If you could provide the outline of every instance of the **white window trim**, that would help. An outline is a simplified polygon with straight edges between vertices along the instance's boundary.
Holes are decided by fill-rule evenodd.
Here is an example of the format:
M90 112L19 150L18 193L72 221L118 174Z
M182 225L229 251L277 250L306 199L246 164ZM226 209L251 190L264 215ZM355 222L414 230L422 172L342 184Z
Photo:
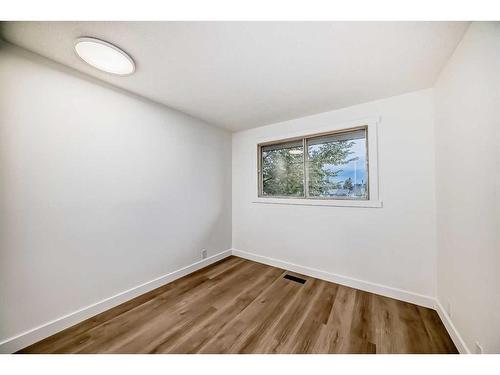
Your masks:
M370 117L357 120L307 129L307 131L293 132L281 134L281 139L295 138L307 136L319 133L333 132L363 126L367 126L368 138L367 142L368 147L369 191L369 200L324 199L304 198L285 198L259 197L258 183L255 184L256 187L254 203L267 204L290 205L317 206L356 207L375 208L381 208L383 205L379 195L378 162L378 134L377 129L380 122L380 117ZM258 149L258 145L263 143L272 142L279 139L276 136L259 139L256 145L256 149ZM258 168L256 163L254 166L255 175L258 182Z

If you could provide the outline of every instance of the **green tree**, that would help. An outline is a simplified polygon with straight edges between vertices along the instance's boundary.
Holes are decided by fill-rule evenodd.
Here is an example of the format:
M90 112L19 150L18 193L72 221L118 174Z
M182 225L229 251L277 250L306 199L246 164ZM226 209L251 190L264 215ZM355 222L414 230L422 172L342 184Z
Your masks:
M354 141L341 141L325 143L309 147L309 164L308 168L309 186L309 194L312 196L321 196L326 195L330 189L340 188L340 184L332 181L338 174L342 172L342 169L338 167L359 159L358 157L350 157L353 153L352 148Z
M304 181L303 150L302 146L295 146L295 147L271 149L262 153L262 163L263 189L264 195L279 196L303 196L304 192ZM310 196L319 196L326 195L331 188L340 188L340 184L331 180L343 171L337 167L358 159L357 157L349 157L354 152L350 150L355 143L351 141L338 141L309 146L308 155L308 170L309 190Z
M302 196L304 191L303 178L303 162L302 147L294 147L292 148L281 148L263 152L262 169L263 167L263 191L265 195L280 196Z
M353 185L352 180L350 177L346 180L345 181L343 185L343 189L351 190L353 189Z

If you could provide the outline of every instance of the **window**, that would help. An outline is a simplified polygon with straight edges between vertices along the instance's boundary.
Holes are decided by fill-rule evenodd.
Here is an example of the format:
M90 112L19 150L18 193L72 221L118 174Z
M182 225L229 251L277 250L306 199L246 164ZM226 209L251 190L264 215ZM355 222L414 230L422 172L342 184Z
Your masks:
M259 197L288 198L322 199L369 200L368 167L367 127L358 128L304 137L287 141L279 141L259 145Z

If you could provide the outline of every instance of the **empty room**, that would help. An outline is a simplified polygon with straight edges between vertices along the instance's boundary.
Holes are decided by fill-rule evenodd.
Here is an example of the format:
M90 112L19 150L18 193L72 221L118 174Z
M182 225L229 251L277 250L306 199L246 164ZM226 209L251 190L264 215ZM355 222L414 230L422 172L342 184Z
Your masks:
M11 354L500 354L500 156L500 22L487 21L9 21L0 22L0 353Z

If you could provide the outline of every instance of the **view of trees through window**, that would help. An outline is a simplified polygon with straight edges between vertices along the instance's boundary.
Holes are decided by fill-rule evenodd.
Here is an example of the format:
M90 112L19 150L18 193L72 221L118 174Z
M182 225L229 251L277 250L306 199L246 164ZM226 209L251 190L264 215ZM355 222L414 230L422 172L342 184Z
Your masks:
M367 168L366 128L302 139L294 141L261 146L261 196L344 199L368 199ZM304 143L307 151L304 156Z
M291 142L266 146L262 147L262 172L263 194L271 196L293 196L304 197L304 175L303 152L303 142L301 140L297 142Z

